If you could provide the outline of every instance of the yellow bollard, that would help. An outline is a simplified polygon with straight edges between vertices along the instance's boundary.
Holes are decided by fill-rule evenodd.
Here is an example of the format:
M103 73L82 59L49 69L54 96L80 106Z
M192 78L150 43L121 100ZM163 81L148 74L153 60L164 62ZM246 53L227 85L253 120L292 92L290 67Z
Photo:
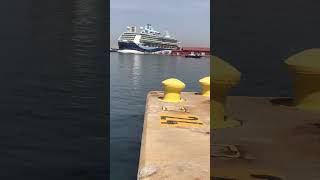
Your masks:
M202 90L201 95L204 96L210 96L210 76L203 78L199 80L199 83Z
M296 107L307 110L320 111L320 49L318 48L316 49L311 49L303 51L288 58L285 62L290 70L295 74L294 97L294 103Z
M214 56L211 58L212 62L212 74L211 74L213 78L213 93L212 97L213 97L212 111L212 115L211 128L214 129L221 128L236 127L241 125L239 121L233 120L229 118L225 118L225 105L227 97L227 95L230 89L234 86L239 83L241 74L239 71L221 59L217 57Z
M185 88L185 84L181 81L177 79L173 78L172 78L162 81L162 83L164 90L164 96L163 101L168 102L180 102L182 101L181 96L181 91Z

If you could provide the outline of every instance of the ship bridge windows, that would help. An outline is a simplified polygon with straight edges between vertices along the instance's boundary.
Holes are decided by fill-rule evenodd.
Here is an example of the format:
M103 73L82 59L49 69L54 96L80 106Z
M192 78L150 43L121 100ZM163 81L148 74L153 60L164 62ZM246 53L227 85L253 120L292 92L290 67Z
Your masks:
M136 35L137 34L133 33L125 32L127 33L123 33L120 38L122 40L127 40L131 41L134 40L134 39Z
M177 40L173 39L170 39L160 38L158 39L164 42L177 43Z

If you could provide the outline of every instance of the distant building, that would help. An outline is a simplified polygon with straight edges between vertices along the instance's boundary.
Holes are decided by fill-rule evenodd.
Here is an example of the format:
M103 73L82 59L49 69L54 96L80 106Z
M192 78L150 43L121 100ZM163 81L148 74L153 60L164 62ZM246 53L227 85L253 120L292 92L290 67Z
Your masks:
M204 56L209 56L210 54L210 48L206 48L192 47L184 47L179 50L172 50L171 55L180 56L184 56L190 54L194 54Z

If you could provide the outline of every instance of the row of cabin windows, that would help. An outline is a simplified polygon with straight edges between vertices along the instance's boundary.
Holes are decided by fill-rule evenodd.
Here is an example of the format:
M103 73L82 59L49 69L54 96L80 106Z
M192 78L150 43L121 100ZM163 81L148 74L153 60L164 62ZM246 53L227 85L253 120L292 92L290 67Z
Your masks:
M135 36L121 36L124 38L135 38Z
M154 47L167 48L175 48L178 46L166 45L153 44L147 43L143 43L142 45L150 47Z
M178 40L168 39L158 38L162 41L165 42L169 42L176 43L177 41Z
M177 41L175 40L165 40L158 38L146 38L142 37L141 40L149 41L147 40L152 41L164 42L171 43L177 43Z
M172 43L170 44L168 43L164 44L160 44L163 42L156 41L152 41L152 42L144 40L141 40L142 43L152 44L156 44L165 45L176 46L176 43Z
M150 36L152 37L148 36L150 37L146 36L142 36L142 39L153 39L165 42L177 42L177 40L171 39L167 39L163 38L159 37L161 38L157 37L154 37Z
M121 39L128 40L134 40L134 39L136 35L134 34L133 34L126 33L122 35L121 38Z
M134 38L127 37L123 37L120 39L127 40L134 40Z
M151 37L143 37L140 39L145 40L153 40L163 42L170 42L175 43L178 41L174 40L168 40L156 37L155 38Z
M156 39L166 42L177 42L177 40L173 39L169 39L163 38L159 37L161 38L154 36L150 36L142 35L142 38L147 38Z

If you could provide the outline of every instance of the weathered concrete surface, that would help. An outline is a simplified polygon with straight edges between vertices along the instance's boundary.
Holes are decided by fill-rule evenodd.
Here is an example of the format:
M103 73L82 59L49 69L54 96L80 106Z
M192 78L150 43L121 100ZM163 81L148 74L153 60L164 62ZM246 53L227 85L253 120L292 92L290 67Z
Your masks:
M149 180L163 180L167 179L174 180L206 180L210 179L210 100L209 102L210 97L206 97L189 92L182 93L182 98L186 101L178 103L168 103L161 101L160 97L163 97L163 93L158 91L153 91L148 94L145 115L143 134L141 145L140 159L138 175L138 179ZM199 117L199 120L203 122L203 127L160 127L160 114L170 114L175 115L179 114L186 115L194 115ZM181 111L184 107L187 112ZM169 110L164 110L164 106Z
M226 176L227 173L231 179L236 173L239 176L249 170L253 172L256 170L270 172L269 175L274 174L290 180L316 180L320 179L320 113L300 110L291 106L291 100L287 98L246 97L237 97L228 97L226 113L229 118L236 119L242 121L243 125L237 128L232 128L220 129L212 131L211 146L211 153L219 154L219 144L229 144L236 145L240 153L239 157L231 153L235 157L228 157L218 156L211 156L211 171L213 175L221 174ZM247 180L252 178L238 178Z

